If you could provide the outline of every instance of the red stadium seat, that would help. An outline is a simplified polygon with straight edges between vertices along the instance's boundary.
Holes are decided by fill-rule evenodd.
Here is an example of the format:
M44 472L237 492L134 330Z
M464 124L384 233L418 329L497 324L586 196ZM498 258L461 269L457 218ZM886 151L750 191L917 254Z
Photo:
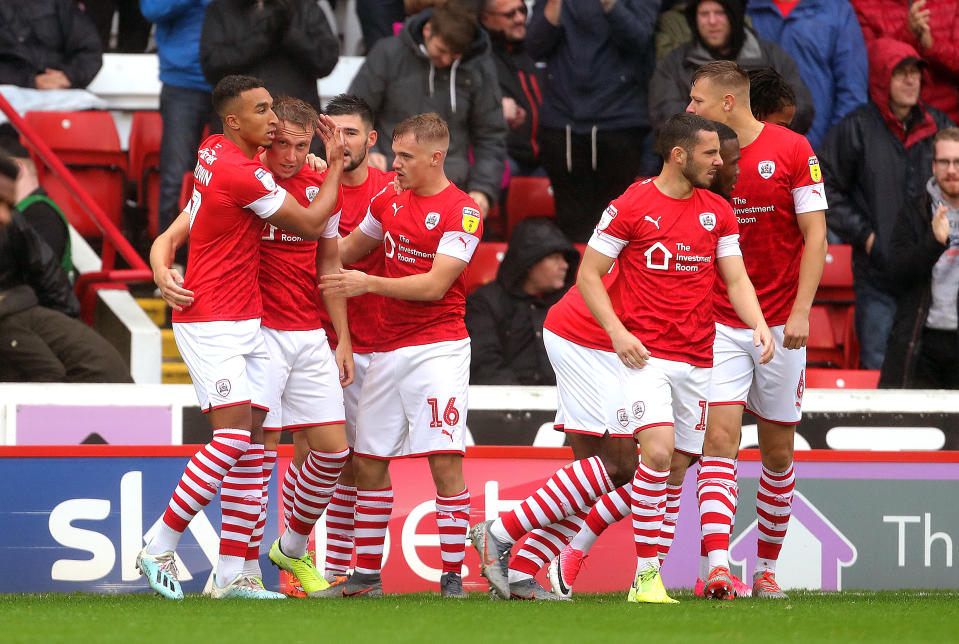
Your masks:
M137 193L138 203L147 208L148 232L150 239L154 239L158 232L159 165L159 155L162 136L162 119L157 111L138 111L133 114L130 134L128 175L130 179L137 182Z
M512 178L508 190L505 206L507 218L507 240L518 222L529 217L555 217L555 206L552 188L547 177L528 177L518 176Z
M807 364L817 366L841 367L844 363L844 354L826 308L820 305L814 305L810 311L809 322L809 337L807 345Z
M106 111L85 111L81 112L28 112L23 117L73 174L79 183L102 209L110 221L120 227L125 194L127 157L121 148L118 134L112 116ZM88 237L99 237L103 234L82 208L69 189L44 166L38 157L34 156L40 182L52 198L62 209L68 220L81 235Z
M816 296L816 302L845 302L850 303L854 302L852 267L852 251L851 246L843 244L829 245L822 277Z
M874 370L834 369L808 368L805 374L805 383L807 388L841 388L864 389L873 389L877 387L881 371Z
M507 244L503 242L480 242L466 270L466 295L470 294L478 288L494 280L507 248Z

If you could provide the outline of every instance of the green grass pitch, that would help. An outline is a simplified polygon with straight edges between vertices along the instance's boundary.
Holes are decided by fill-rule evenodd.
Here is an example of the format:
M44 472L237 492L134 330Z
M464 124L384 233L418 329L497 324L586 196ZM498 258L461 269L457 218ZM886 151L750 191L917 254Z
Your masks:
M294 600L263 602L213 600L195 595L175 603L147 594L110 596L82 594L0 595L0 642L66 642L88 644L101 642L187 644L282 642L369 644L412 642L462 644L476 642L601 642L605 644L639 641L655 644L671 642L723 643L848 642L947 642L959 640L959 591L852 592L836 593L793 592L788 601L742 599L729 602L704 601L687 593L674 593L679 605L637 605L624 602L625 593L577 596L574 602L492 602L486 594L472 593L468 600L442 600L435 594L388 595L381 600Z

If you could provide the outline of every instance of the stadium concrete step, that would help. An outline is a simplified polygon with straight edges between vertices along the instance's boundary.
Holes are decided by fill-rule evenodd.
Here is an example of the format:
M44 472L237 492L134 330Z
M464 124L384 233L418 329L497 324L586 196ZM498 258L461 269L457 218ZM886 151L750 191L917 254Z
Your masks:
M185 364L179 361L163 361L161 369L161 380L163 384L193 384Z
M164 361L182 361L180 354L176 345L173 330L169 328L161 328L162 344L162 357Z
M163 327L168 326L167 317L167 303L161 298L137 298L136 300L139 305L153 322L159 327Z

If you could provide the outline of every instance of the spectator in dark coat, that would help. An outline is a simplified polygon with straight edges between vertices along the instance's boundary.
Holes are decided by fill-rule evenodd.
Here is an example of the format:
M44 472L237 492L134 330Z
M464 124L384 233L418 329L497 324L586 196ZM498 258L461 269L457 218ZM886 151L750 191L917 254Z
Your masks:
M447 122L450 130L450 146L445 163L446 173L450 180L474 199L485 217L499 192L506 159L506 129L495 65L490 52L489 36L478 26L472 11L451 0L447 4L423 11L409 18L398 36L381 39L369 54L350 86L349 92L365 99L375 114L378 140L370 156L370 164L386 171L392 163L392 129L407 117L420 113L435 112Z
M489 34L502 96L503 114L509 128L507 143L508 158L511 175L530 175L539 170L537 134L540 107L542 103L542 70L538 68L525 49L527 6L523 0L486 0L480 15L481 23Z
M733 60L746 71L771 66L793 87L797 98L797 111L790 129L804 134L812 124L815 112L812 96L807 86L803 82L795 62L777 43L759 38L753 30L745 26L743 4L738 0L699 0L686 6L686 18L694 37L693 41L674 50L659 61L649 86L650 114L654 128L658 128L672 115L683 112L688 104L692 74L700 65L717 60Z
M853 248L853 271L856 302L856 330L860 343L860 367L877 370L881 367L895 310L894 288L889 278L887 265L896 217L904 205L918 201L931 174L933 153L932 136L939 130L952 125L947 116L919 100L923 63L911 46L895 40L878 39L867 46L870 62L870 101L852 111L830 131L819 152L828 202L827 223L831 231Z
M555 385L555 378L543 341L543 325L548 309L560 299L573 283L580 257L578 252L550 219L535 218L521 221L514 230L495 281L485 285L467 297L465 319L472 345L471 384Z
M889 272L897 287L897 308L880 379L880 386L928 389L959 389L959 238L959 129L952 127L940 131L934 138L933 176L929 180L923 193L916 201L907 204L897 218L888 262Z
M102 64L102 48L94 24L74 0L0 0L0 84L10 84L28 88L51 89L85 88L97 74Z

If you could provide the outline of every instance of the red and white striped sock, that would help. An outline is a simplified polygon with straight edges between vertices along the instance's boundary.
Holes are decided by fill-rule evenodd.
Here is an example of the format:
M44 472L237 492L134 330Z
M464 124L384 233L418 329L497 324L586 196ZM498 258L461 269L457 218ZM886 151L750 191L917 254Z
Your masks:
M491 526L491 533L500 540L514 543L532 529L544 527L552 523L556 523L573 514L587 511L597 497L612 490L612 484L600 457L596 456L573 462L554 473L545 484L513 510L498 518Z
M347 575L352 559L354 543L354 516L357 497L357 487L337 485L332 498L327 507L326 531L327 529L325 571L327 576Z
M216 429L213 433L213 439L191 458L174 492L162 518L157 535L153 538L147 548L149 553L154 554L175 550L180 537L193 517L214 498L226 474L248 448L250 443L250 431L235 429Z
M682 491L682 485L673 485L667 484L666 491L666 499L665 512L658 542L658 557L661 565L667 556L673 542L680 509L680 502Z
M259 564L259 554L267 516L269 496L269 484L276 462L277 454L275 450L264 450L263 455L261 512L253 531L244 566L244 573L248 575L258 577L262 576Z
M651 468L641 461L633 478L631 499L632 521L635 546L639 569L645 568L651 565L658 567L658 545L666 504L666 486L670 470L659 471Z
M393 492L392 487L380 490L366 490L358 489L355 516L355 538L356 560L354 571L363 574L379 574L382 567L382 561L386 535L393 504Z
M340 474L349 455L349 448L335 453L330 453L311 450L299 471L296 486L292 515L286 530L281 537L280 548L285 555L295 558L302 557L306 552L310 533L332 497Z
M286 471L282 483L281 495L284 518L284 530L292 515L293 504L295 496L296 483L299 473L299 469L295 463L291 462Z
M723 566L729 568L728 553L732 523L735 515L738 490L736 479L736 460L712 456L703 456L700 461L700 466L697 482L697 491L703 540L710 567Z
M448 498L437 494L435 501L435 516L440 542L441 555L444 573L449 572L461 573L463 560L465 555L465 545L467 533L469 528L470 508L470 496L468 488L459 494Z
M783 472L774 472L763 466L757 494L758 546L757 551L758 557L756 571L768 570L775 572L777 562L787 530L790 517L795 483L794 469L792 464Z
M216 578L218 583L222 586L230 582L243 568L253 531L260 515L262 488L263 445L251 445L224 477L221 492L221 536Z
M513 582L528 578L533 577L555 557L559 556L563 549L581 529L584 524L585 512L581 512L545 527L532 530L527 536L522 547L509 563L509 582Z
M615 489L608 493L598 498L585 518L584 526L570 543L571 547L586 553L590 550L598 537L611 525L630 515L631 511L631 483Z

